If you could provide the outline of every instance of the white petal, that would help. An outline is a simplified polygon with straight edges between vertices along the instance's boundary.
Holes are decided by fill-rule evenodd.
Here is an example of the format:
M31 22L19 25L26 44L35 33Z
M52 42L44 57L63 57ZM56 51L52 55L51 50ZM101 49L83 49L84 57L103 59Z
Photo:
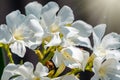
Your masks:
M30 38L30 39L25 41L25 45L29 48L33 50L37 48L37 47L41 45L42 41L41 39L36 37L34 37Z
M97 57L94 59L93 66L96 73L100 68L102 64L103 59L100 57Z
M84 71L89 58L89 53L86 51L82 50L83 54L84 61L82 63L82 70Z
M19 66L18 66L14 64L8 64L4 69L1 79L2 80L10 80L8 79L14 75L13 73L15 69L16 70ZM7 76L6 77L6 75L7 75Z
M55 33L54 35L53 33L53 36L49 43L46 45L45 46L45 47L52 46L56 46L60 44L61 43L61 39L59 35L59 33Z
M63 53L61 53L57 51L55 51L55 53L52 59L52 60L54 63L56 67L58 67L64 62L64 58L62 54Z
M94 43L94 47L97 47L101 42L101 40L103 36L105 33L106 25L104 24L99 24L101 25L96 25L98 26L94 27L93 36Z
M75 21L72 25L72 27L73 27L79 30L79 35L85 37L91 36L90 35L92 31L92 26L88 24L83 21L77 20L79 21Z
M24 64L19 67L19 68L15 70L15 73L19 74L27 79L31 78L35 75L33 75L33 71L34 67L32 63L28 62L25 62Z
M17 11L14 11L10 13L6 16L6 22L8 26L11 30L11 31L15 31L13 30L20 25L25 19L25 16L22 14L21 14L19 10L15 10Z
M59 12L58 13L58 17L60 20L60 24L71 24L72 23L74 19L74 15L72 9L71 8L67 6L63 6Z
M97 36L99 39L100 41L105 33L106 28L106 24L101 24L94 27L94 32Z
M32 14L36 16L36 17L40 19L41 13L42 5L36 1L28 3L25 7L25 10L27 15Z
M46 26L49 26L54 22L56 14L59 9L59 7L57 3L55 2L49 2L49 3L45 5L42 9L42 15L41 13L43 21L45 22Z
M45 34L44 33L43 29L38 21L34 19L33 19L31 20L30 21L30 28L35 32L35 36L38 37L43 38L41 37Z
M4 25L0 25L0 42L3 43L10 43L10 42L12 39L12 35L9 30L7 26L8 25L2 24Z
M73 45L86 47L92 49L90 41L90 39L86 37L85 39L85 37L75 36L70 38L70 40L75 44Z
M10 45L11 51L15 54L16 54L20 57L24 57L26 50L24 43L24 42L17 41L15 42L14 43Z
M99 76L97 74L93 74L95 75L89 80L99 80Z
M61 32L63 35L63 36L67 38L72 37L78 34L79 33L78 30L72 27L68 27L64 26L66 27L61 27Z
M65 48L61 51L69 53L71 56L73 58L81 62L82 60L83 62L83 55L82 51L78 48L72 46L70 47Z
M102 46L106 49L115 49L113 50L118 49L120 48L120 35L119 35L116 33L112 33L114 32L107 34L103 39L101 43Z
M84 59L83 52L78 48L70 46L72 47L70 47L64 48L62 51L63 55L67 57L68 57L67 65L69 66L73 64L73 65L75 64L75 67L76 69L76 64L75 63L78 63L77 64L79 69ZM70 55L68 56L63 54L67 53L66 52ZM70 64L69 65L69 63L70 63ZM78 64L79 64L80 65L78 65ZM74 63L73 63L73 62L74 62Z
M62 79L59 80L79 80L76 76L72 75L65 75L65 77L64 75Z
M35 75L41 77L49 75L48 74L48 68L44 66L39 62L36 66L36 69L34 73Z
M8 80L14 75L12 73L8 72L3 72L1 79L2 80ZM6 75L7 75L7 76L6 77Z

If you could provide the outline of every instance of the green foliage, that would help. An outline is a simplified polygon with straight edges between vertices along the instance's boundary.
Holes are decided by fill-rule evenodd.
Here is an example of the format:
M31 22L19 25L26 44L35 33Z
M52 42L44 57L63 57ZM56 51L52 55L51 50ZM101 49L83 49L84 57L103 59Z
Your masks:
M2 49L0 47L0 79L4 68L4 62L3 59L4 61L3 56Z

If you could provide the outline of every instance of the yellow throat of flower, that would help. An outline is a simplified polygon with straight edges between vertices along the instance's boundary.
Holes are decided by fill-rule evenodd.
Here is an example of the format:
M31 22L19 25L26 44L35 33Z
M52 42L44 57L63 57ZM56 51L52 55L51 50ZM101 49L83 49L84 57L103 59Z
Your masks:
M55 24L52 24L50 27L50 31L54 33L54 32L58 32L59 30L59 26Z
M33 80L40 80L40 78L36 77L34 77Z
M14 38L17 40L23 40L24 38L22 33L22 31L23 33L22 28L18 28L20 29L16 29L13 34Z

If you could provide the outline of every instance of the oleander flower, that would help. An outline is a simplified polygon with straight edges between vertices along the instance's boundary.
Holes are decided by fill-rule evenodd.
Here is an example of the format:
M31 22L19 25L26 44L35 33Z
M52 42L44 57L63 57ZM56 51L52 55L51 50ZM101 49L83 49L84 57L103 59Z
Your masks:
M6 21L7 25L4 25L6 24L0 26L0 42L4 44L8 44L11 46L9 46L12 52L16 54L21 57L24 57L26 50L25 46L26 47L30 47L28 48L34 49L39 45L40 45L42 41L42 37L44 33L44 32L41 26L37 24L39 24L39 22L38 22L36 17L32 15L26 16L22 14L21 14L19 10L17 10L12 12L6 16Z
M63 47L76 46L81 46L86 47L92 49L91 45L90 40L88 37L91 35L92 31L93 30L91 25L88 24L83 21L79 20L76 21L71 24L71 27L64 27L62 30L64 36L62 41L62 45Z
M60 30L63 26L63 25L72 23L72 22L74 19L73 13L71 9L72 8L67 7L69 6L64 6L58 13L59 7L57 3L55 2L50 2L46 4L46 5L42 7L42 5L40 3L36 2L31 2L33 3L29 3L25 8L26 10L26 14L33 14L38 17L39 20L40 18L40 22L45 32L44 39L47 45L45 46L52 46L57 45L61 43L61 40L59 35L61 31ZM56 15L57 11L58 12L57 16Z
M92 31L92 26L84 22L79 20L74 22L73 24L74 16L73 12L71 8L67 6L63 6L59 11L59 7L57 3L55 2L50 2L48 3L44 6L43 7L40 3L36 2L32 2L30 3L25 7L26 11L26 15L31 14L35 15L39 20L40 18L40 22L45 32L44 39L46 43L46 46L54 46L59 45L62 41L62 45L65 46L70 46L66 43L71 43L71 45L83 45L83 46L91 48L89 39L88 38L90 35ZM60 35L62 35L62 39L61 37Z
M13 80L51 80L47 77L46 77L48 74L48 68L44 66L39 62L36 66L36 68L34 72L34 67L32 63L28 62L26 62L22 65L18 65L12 64L11 63L6 66L3 72L3 74L1 80L10 80L8 79Z
M96 26L94 29L93 35L94 45L93 52L96 56L103 57L108 56L106 55L110 55L117 56L115 57L120 59L120 35L114 32L108 34L103 37L104 33L105 33L106 25L104 24L103 24Z
M96 57L98 58L95 58L93 65L93 70L95 73L93 77L92 76L91 80L119 80L120 78L120 63L114 58L104 59L100 57Z
M59 66L64 63L67 67L74 68L78 68L84 70L85 67L89 57L89 53L87 51L81 50L78 48L72 46L70 47L64 48L59 52L60 51L55 51L55 53L52 59L56 67L60 67Z

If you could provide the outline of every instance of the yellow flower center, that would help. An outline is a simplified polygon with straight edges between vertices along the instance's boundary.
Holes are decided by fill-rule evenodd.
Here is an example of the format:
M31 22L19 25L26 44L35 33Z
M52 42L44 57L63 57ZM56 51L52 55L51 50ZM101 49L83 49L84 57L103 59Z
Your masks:
M54 33L55 32L59 31L59 26L55 24L52 24L50 27L50 31Z
M105 76L106 72L105 68L100 68L99 71L99 73L101 77Z
M100 56L105 56L106 54L106 50L100 47L98 47L97 51L98 49L98 53L100 53Z
M34 77L33 80L40 80L40 78L36 77Z
M15 30L13 34L14 38L17 40L23 40L24 39L23 34L22 35L23 29L21 28L19 28Z

